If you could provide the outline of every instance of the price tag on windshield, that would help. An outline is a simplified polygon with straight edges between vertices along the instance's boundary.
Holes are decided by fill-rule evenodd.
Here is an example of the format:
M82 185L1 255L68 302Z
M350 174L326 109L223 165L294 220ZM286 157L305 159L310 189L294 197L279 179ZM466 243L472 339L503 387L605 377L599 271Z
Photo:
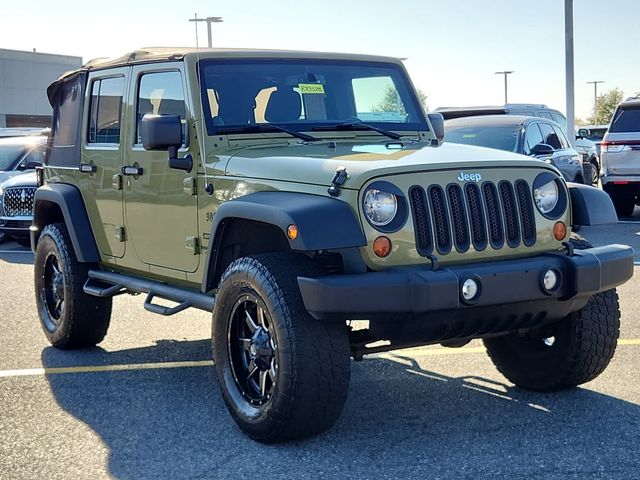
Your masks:
M301 94L323 94L325 93L323 84L299 84L298 86Z

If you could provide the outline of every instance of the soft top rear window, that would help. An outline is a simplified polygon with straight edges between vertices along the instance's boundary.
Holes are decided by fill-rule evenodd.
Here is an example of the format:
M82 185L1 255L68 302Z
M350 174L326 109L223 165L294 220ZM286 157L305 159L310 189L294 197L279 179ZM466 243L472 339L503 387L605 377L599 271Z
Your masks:
M636 106L632 107L619 107L614 116L609 131L615 133L636 132L640 132L640 106Z

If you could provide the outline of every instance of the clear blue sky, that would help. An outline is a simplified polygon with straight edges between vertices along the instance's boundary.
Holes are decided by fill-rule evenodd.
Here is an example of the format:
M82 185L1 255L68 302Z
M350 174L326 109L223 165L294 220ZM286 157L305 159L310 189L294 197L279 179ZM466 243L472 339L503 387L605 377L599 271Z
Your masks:
M195 23L186 21L197 12L199 16L223 16L224 24L214 24L214 46L302 49L383 54L407 58L406 65L417 87L427 93L429 107L503 103L503 78L493 73L499 70L515 70L509 79L509 102L542 102L565 111L563 0L327 0L311 2L287 0L230 0L226 1L182 0L112 0L94 3L83 0L29 0L3 2L0 20L0 48L26 50L82 56L84 60L100 56L116 56L142 46L195 46ZM640 0L574 0L575 42L576 113L580 118L589 115L593 107L593 86L586 81L603 80L599 93L618 86L627 96L640 91L640 65L638 51L640 44ZM200 23L200 45L206 45L206 27Z

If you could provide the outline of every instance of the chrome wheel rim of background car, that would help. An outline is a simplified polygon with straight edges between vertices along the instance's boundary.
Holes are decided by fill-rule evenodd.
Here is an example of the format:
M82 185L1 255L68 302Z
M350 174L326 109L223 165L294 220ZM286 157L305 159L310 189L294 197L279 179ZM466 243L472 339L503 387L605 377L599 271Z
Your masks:
M244 399L255 406L263 405L272 397L276 384L278 371L277 348L276 340L273 334L273 324L263 303L254 295L246 294L236 301L232 311L228 329L227 343L231 370L236 384Z
M49 255L45 261L44 276L42 291L51 325L46 325L51 329L55 329L60 323L64 307L64 277L59 265L57 257L53 255Z

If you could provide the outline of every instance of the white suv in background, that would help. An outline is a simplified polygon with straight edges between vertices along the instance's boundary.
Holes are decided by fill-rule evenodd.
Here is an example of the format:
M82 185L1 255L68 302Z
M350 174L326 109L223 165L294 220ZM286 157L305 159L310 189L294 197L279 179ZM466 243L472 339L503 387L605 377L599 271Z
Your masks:
M611 197L619 217L626 217L632 215L634 208L640 201L640 95L629 99L619 104L613 116L610 126L601 143L602 175L601 179L603 188Z

